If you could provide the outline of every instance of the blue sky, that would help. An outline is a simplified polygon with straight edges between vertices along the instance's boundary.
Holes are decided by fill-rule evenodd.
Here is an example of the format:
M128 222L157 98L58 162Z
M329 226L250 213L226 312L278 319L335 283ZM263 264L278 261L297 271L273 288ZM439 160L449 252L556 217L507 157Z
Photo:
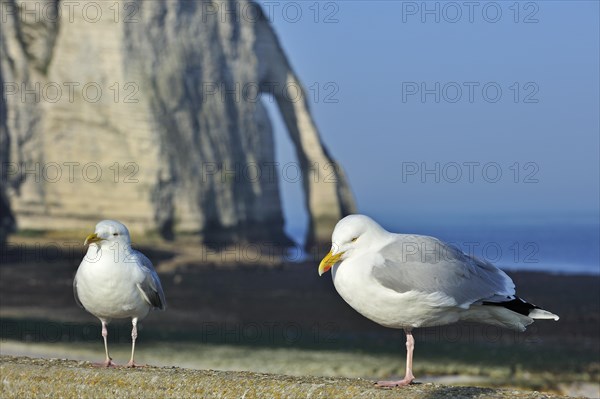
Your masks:
M380 1L312 2L260 2L269 5L269 16L293 66L306 87L312 87L310 104L322 137L332 154L345 167L358 203L359 211L380 218L417 219L444 216L456 217L484 215L508 217L555 214L562 217L598 214L599 194L600 103L599 62L599 3L595 1L476 2L470 10L461 2L427 2L429 13L422 9L423 2ZM300 195L300 184L282 182L286 214L292 229L301 228L306 217ZM273 117L280 162L295 161L286 131L279 117ZM338 102L325 102L326 94Z

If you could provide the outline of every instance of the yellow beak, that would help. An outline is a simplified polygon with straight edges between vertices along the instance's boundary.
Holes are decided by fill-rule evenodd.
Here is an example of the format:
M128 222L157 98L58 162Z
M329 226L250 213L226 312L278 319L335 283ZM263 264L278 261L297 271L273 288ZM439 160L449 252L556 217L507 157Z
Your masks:
M343 252L333 255L331 251L329 251L329 252L322 260L319 265L318 271L319 275L320 276L329 270L334 265L338 262L339 262L341 258L344 253Z
M104 240L98 236L96 233L94 233L87 236L84 242L84 245L87 245L101 241L101 240Z

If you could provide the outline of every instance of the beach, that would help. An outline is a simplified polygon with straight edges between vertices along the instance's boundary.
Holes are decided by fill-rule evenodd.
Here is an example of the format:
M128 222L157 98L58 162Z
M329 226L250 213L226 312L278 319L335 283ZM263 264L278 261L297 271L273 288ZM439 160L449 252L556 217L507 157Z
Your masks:
M404 336L401 331L384 328L360 316L337 295L329 276L318 277L315 263L272 263L264 267L253 264L229 264L189 261L169 266L173 256L163 249L149 246L140 248L157 263L168 303L166 312L154 312L142 321L137 345L139 360L146 364L204 369L247 371L290 375L381 379L402 375L404 368ZM415 371L418 380L499 387L508 386L558 393L572 392L582 385L593 393L600 375L600 297L598 276L552 274L533 272L510 272L520 296L559 315L560 321L537 321L523 333L478 324L464 323L416 330ZM103 355L99 321L75 304L72 291L72 279L79 262L79 253L57 252L55 257L37 259L14 249L5 251L0 271L0 353L7 355L98 361ZM109 325L109 345L117 363L125 363L130 346L130 323L124 319Z

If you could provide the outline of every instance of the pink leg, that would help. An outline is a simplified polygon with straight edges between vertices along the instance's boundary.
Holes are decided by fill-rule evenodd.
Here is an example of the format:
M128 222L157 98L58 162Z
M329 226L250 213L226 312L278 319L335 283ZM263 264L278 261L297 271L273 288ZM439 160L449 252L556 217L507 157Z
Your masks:
M132 331L131 335L132 339L132 347L131 358L127 365L127 367L131 368L138 367L142 367L144 366L139 365L134 362L135 343L137 336L137 318L133 318L132 321Z
M107 341L108 332L107 331L107 325L106 321L102 320L101 319L102 327L102 336L104 341L105 351L106 360L102 363L94 363L93 365L97 367L114 367L118 366L116 364L112 362L112 360L109 355Z
M405 386L410 384L415 378L412 372L412 368L414 347L414 339L412 333L410 329L405 329L406 337L407 360L406 361L406 371L404 379L396 381L378 381L375 386L382 387L388 387Z

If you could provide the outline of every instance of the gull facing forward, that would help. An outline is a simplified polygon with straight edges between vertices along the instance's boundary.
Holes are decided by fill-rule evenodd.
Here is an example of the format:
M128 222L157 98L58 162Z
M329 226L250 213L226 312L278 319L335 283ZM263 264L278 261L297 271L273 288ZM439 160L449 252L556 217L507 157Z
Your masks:
M525 301L515 295L515 285L505 273L490 263L465 254L433 237L390 233L370 218L362 215L350 215L338 222L332 236L332 248L319 265L319 276L331 269L334 285L339 294L350 306L369 319L386 327L403 329L406 334L407 359L405 377L398 381L378 381L377 386L388 387L408 385L414 380L412 365L414 345L413 328L445 325L462 320L474 321L522 331L536 319L550 319L559 320L558 316Z
M112 220L103 220L96 225L95 233L89 235L83 245L89 245L87 252L76 273L73 284L75 298L77 303L99 319L102 324L102 334L104 342L106 359L101 365L107 367L116 366L109 355L107 340L107 324L113 319L132 318L132 345L131 358L126 367L137 367L134 361L135 343L137 336L137 322L146 316L151 308L165 310L166 302L160 281L150 260L140 252L132 249L129 231L122 223Z

